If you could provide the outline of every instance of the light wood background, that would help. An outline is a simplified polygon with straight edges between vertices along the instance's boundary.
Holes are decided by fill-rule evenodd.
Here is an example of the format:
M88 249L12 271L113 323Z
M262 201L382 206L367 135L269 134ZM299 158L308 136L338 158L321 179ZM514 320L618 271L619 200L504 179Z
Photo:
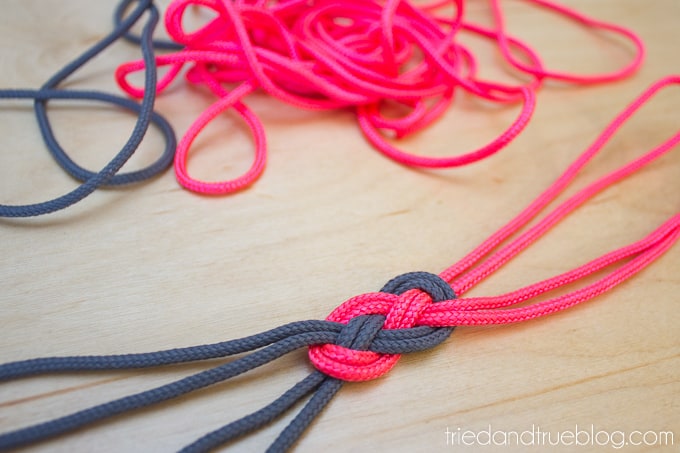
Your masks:
M570 0L567 4L593 16L631 27L648 45L647 61L636 75L619 83L584 88L549 84L539 93L536 115L524 133L504 151L480 163L455 170L419 171L399 166L371 149L361 136L351 111L303 112L257 94L246 100L261 117L268 133L270 157L264 176L250 189L231 197L205 198L180 190L171 171L156 179L124 190L103 190L66 211L41 218L0 221L0 362L43 356L137 352L216 342L252 334L290 321L322 318L350 296L379 289L392 276L415 269L437 272L456 261L526 205L562 171L628 102L659 77L680 72L680 1ZM602 297L562 313L519 325L489 328L459 328L446 343L433 351L404 357L389 375L374 382L346 385L298 444L297 451L523 451L523 447L447 447L445 430L527 430L534 425L552 433L582 427L611 431L674 430L676 452L680 441L680 248L676 246L645 272ZM677 149L635 177L596 198L468 295L494 295L546 278L644 236L679 208L680 157ZM234 381L43 444L30 451L173 451L211 430L266 404L311 370L303 350ZM0 17L0 87L38 87L55 71L110 30L113 2L5 0ZM204 368L203 364L155 370L42 377L0 384L0 431L8 431L176 379ZM29 102L5 102L0 110L0 202L14 204L44 201L72 189L75 183L56 166L43 148ZM505 2L510 31L534 44L551 67L579 72L610 70L630 58L630 46L519 2ZM98 105L53 103L49 109L58 137L79 163L98 169L118 150L134 124L133 117ZM490 140L514 118L518 106L496 109L463 96L440 123L402 143L405 149L435 155L465 152ZM660 142L678 129L679 89L666 90L627 125L576 182L580 186ZM240 121L227 114L202 134L189 167L195 176L217 179L236 175L249 165L251 140ZM71 87L118 91L111 74L118 64L139 57L134 45L118 44L68 80ZM156 104L180 134L213 98L179 83ZM470 38L468 43L479 53L484 75L508 79L491 44ZM230 447L230 451L262 451L291 417ZM157 154L162 139L154 131L126 168L139 167ZM470 2L470 18L488 23L487 2ZM548 451L571 451L573 447L550 447ZM610 451L590 446L581 451ZM628 446L624 451L653 450Z

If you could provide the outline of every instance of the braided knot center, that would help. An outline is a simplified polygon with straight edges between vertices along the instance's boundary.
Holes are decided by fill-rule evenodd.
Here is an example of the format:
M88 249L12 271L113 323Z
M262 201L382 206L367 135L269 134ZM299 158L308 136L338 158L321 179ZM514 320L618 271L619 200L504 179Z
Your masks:
M378 333L384 329L410 329L417 325L421 314L430 304L456 298L455 294L448 283L436 275L424 272L413 272L401 275L391 280L378 293L367 293L351 298L335 309L326 319L330 321L342 323L346 325L338 336L335 344L314 345L309 348L309 357L315 367L322 372L335 378L347 381L364 381L377 378L388 372L401 357L401 353L377 353L369 350ZM447 330L452 331L453 327L442 327ZM441 336L441 341L446 340L447 336Z

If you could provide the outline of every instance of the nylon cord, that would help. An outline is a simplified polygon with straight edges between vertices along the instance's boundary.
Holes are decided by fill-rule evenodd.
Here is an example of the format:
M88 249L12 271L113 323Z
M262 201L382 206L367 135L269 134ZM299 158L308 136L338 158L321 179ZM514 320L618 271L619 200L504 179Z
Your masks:
M164 171L173 162L176 145L175 133L169 123L160 115L153 110L157 80L156 70L154 65L155 57L152 44L152 35L159 19L159 14L151 0L139 0L136 8L110 33L56 73L39 90L9 89L0 90L0 99L33 99L35 112L39 127L47 148L59 165L73 177L83 183L69 193L45 202L25 205L0 205L0 217L24 217L39 216L57 211L77 203L100 187L134 183L148 179ZM117 154L98 172L92 172L81 167L72 160L58 142L52 130L46 110L47 100L79 100L103 102L137 113L137 120L129 139ZM146 92L140 104L119 96L92 90L59 89L58 85L126 33L147 11L149 17L142 31L141 48L143 59L148 68L145 72L144 81ZM143 169L131 172L118 174L123 165L130 159L141 143L151 123L162 133L165 143L165 148L157 160Z
M49 421L0 435L0 449L15 448L75 430L97 421L174 398L239 375L307 345L310 360L317 370L264 408L209 433L186 447L184 451L205 451L246 434L274 420L310 394L309 400L270 446L270 451L285 451L294 444L346 381L373 380L387 373L399 360L400 354L438 345L448 337L455 326L501 324L524 321L566 309L602 294L635 275L672 247L680 237L680 212L672 214L669 219L641 240L610 252L565 273L500 296L471 298L459 297L537 240L554 225L595 195L647 166L676 147L680 141L680 130L641 156L589 184L550 211L524 231L519 232L556 198L634 113L665 87L680 84L680 76L670 76L656 82L625 108L557 180L516 217L458 262L436 276L428 273L409 273L391 280L378 292L355 296L339 306L323 321L292 323L251 337L209 345L142 354L34 359L0 365L0 381L38 374L69 371L138 368L222 357L253 351L247 355L157 388L122 398ZM564 294L529 304L531 299L587 278L598 271L605 274ZM382 347L376 347L382 338Z
M52 420L0 435L0 449L16 448L79 429L97 421L162 402L213 385L263 365L301 347L308 347L309 358L316 370L265 407L213 431L185 447L184 451L206 451L234 440L271 422L307 398L307 402L268 448L276 453L291 448L346 381L374 380L388 372L398 362L400 354L432 348L446 340L456 326L502 324L528 320L564 310L610 290L647 267L675 244L680 237L680 212L674 214L644 238L585 263L575 269L500 296L466 298L462 296L544 235L550 228L599 193L656 161L680 144L680 131L639 157L582 188L529 226L530 222L554 201L620 128L643 105L667 85L680 85L680 76L669 76L655 83L628 106L549 188L539 195L534 202L465 257L437 275L422 272L406 274L388 282L379 292L358 295L341 304L323 321L306 321L290 324L238 340L151 353L104 356L54 357L19 361L0 365L0 381L50 373L95 370L144 368L209 359L209 369L150 390L134 394ZM232 105L255 131L259 130L254 116L239 100L258 85L279 90L267 77L268 66L258 59L262 52L248 43L243 49L254 50L246 57L253 72L239 88L228 93L210 73L199 69L188 75L207 84L221 98L205 121ZM128 144L140 139L153 119L153 95L157 89L154 71L147 69L138 124ZM150 2L141 2L128 19L115 19L124 25L147 6L150 17L141 34L144 59L141 69L153 65L152 34L158 14ZM13 97L36 99L36 107L47 99L60 98L62 90L50 91L46 84L42 90L13 90ZM470 90L509 100L513 91L476 82L465 85ZM381 43L395 61L403 50L393 35L386 35ZM526 304L534 298L580 281L581 285L556 296ZM95 173L82 187L98 178L101 183L111 180L124 161L116 168L113 162L108 174ZM47 83L58 83L80 66L70 63ZM231 3L224 3L224 11L236 24L242 41L246 40ZM497 32L486 31L504 43L506 51L512 42L504 33L500 17ZM442 49L429 49L432 60L442 67L447 66ZM425 36L436 32L417 22L412 37ZM550 73L538 63L530 67L538 81ZM157 84L160 90L177 74L172 71ZM131 2L125 0L115 16L122 18ZM241 354L246 354L216 365L213 361ZM553 8L545 0L531 0L538 5ZM393 19L387 12L381 23L389 25ZM416 123L430 117L420 110ZM635 68L635 62L620 71L627 74ZM593 21L578 15L573 19L586 23ZM92 49L93 55L108 44L100 44ZM409 15L418 13L403 2ZM467 25L453 23L452 29Z
M633 45L633 57L622 67L603 74L582 75L559 72L544 67L541 57L530 44L510 35L498 0L491 0L492 26L483 26L470 21L465 14L466 1L458 0L424 3L407 1L347 0L274 1L174 0L166 10L165 23L168 34L177 45L171 53L156 57L155 65L169 69L157 85L160 94L186 69L186 83L206 88L218 98L189 128L179 142L175 159L175 172L178 182L188 190L207 195L221 195L243 190L257 180L264 170L267 158L266 138L261 120L242 103L248 95L258 89L295 107L314 110L351 109L355 111L358 124L366 139L377 150L402 165L430 168L452 167L470 164L495 154L515 139L528 123L535 108L537 92L547 78L573 84L606 83L629 76L641 65L645 52L643 43L637 35L624 27L591 18L556 3L540 0L525 1L579 23L587 29L621 36ZM442 157L418 155L399 149L390 138L402 138L422 130L442 116L453 103L456 92L496 104L521 104L516 119L497 136L484 145L464 153ZM254 154L251 166L245 173L229 180L210 182L192 177L186 168L193 142L211 121L230 109L248 123L253 135ZM526 83L510 84L480 77L477 57L460 39L465 34L476 35L495 44L502 58ZM128 81L129 74L145 69L145 62L133 61L121 65L115 73L119 86L131 96L141 97L146 90ZM184 15L191 8L208 12L207 19L197 28L188 29ZM399 106L404 113L396 117L385 112L388 105Z
M378 315L356 318L346 325L324 321L305 321L290 324L249 337L220 343L151 353L110 356L88 356L34 359L0 365L0 382L35 375L58 372L143 368L230 356L244 352L257 350L248 355L162 386L79 411L56 419L0 435L0 449L16 448L75 430L100 420L162 402L234 377L265 364L301 347L334 342L349 347L365 350L371 348L373 341L382 335L382 343L392 343L387 349L377 345L376 350L401 348L399 353L428 349L445 340L453 332L453 327L389 331L381 330L385 317ZM342 382L315 371L271 404L259 411L227 425L199 439L196 443L186 447L184 451L203 451L247 433L278 417L293 404L318 386L317 391L293 423L286 428L273 446L276 451L294 442L340 387ZM452 300L455 296L448 284L435 275L420 272L405 275L388 283L383 289L398 294L412 288L431 290L435 299Z
M120 28L126 16L127 11L132 4L140 0L121 0L113 14L114 28ZM180 50L184 47L172 41L163 39L152 39L152 47L158 50ZM142 38L128 30L122 35L125 40L133 44L140 46L142 45Z

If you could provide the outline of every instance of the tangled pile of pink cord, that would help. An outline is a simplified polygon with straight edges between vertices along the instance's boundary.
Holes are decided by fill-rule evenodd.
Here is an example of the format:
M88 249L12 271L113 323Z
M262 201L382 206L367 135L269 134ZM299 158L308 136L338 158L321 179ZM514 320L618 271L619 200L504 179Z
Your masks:
M488 157L508 144L526 126L534 110L536 89L548 78L576 84L602 83L626 77L638 68L644 56L644 47L639 37L623 27L593 19L560 5L543 0L524 0L563 15L587 27L616 33L630 40L636 49L634 58L624 67L610 73L585 76L551 71L544 67L538 54L528 44L507 34L499 0L490 0L494 26L490 28L471 23L465 16L466 1L462 0L415 2L404 0L176 0L166 9L165 24L170 37L185 48L181 51L156 57L156 65L169 68L158 84L159 93L168 87L187 64L186 79L192 84L205 86L220 98L197 118L178 145L175 161L176 178L186 189L205 194L224 194L240 190L255 181L263 171L266 161L266 136L261 120L241 101L258 88L280 100L305 109L355 109L361 130L374 147L389 157L405 165L421 167L450 167L464 165ZM429 157L411 154L398 149L390 143L389 135L399 138L423 129L442 115L453 101L456 89L485 100L500 103L523 103L519 115L507 129L491 142L475 150L449 157ZM255 156L251 166L243 175L229 181L207 182L190 177L187 170L188 153L193 142L206 125L227 109L232 109L245 120L254 137ZM472 51L460 42L461 31L493 40L507 63L531 79L527 84L512 85L483 79L478 76L478 62ZM124 64L116 71L116 79L123 90L135 97L142 97L144 91L128 82L128 74L145 69L142 60ZM201 27L189 33L183 26L184 16L190 5L208 9L212 17ZM409 113L397 118L383 114L387 103L401 105Z

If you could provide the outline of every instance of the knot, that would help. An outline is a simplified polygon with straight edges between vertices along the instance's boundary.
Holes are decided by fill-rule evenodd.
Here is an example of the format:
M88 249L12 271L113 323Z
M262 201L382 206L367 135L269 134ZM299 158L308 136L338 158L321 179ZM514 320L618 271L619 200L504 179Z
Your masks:
M431 303L455 299L456 295L448 283L436 275L425 272L410 272L391 279L378 293L368 293L353 297L334 310L326 319L346 325L336 339L336 343L310 346L309 357L316 368L327 375L346 381L364 381L374 379L388 372L398 361L402 352L410 352L415 348L391 349L395 353L381 353L370 351L372 344L381 331L393 329L411 329L416 326L423 310ZM427 346L418 348L420 350L435 346L445 340L453 330L453 327L433 328L419 328L428 330L424 336L419 336L419 341Z

